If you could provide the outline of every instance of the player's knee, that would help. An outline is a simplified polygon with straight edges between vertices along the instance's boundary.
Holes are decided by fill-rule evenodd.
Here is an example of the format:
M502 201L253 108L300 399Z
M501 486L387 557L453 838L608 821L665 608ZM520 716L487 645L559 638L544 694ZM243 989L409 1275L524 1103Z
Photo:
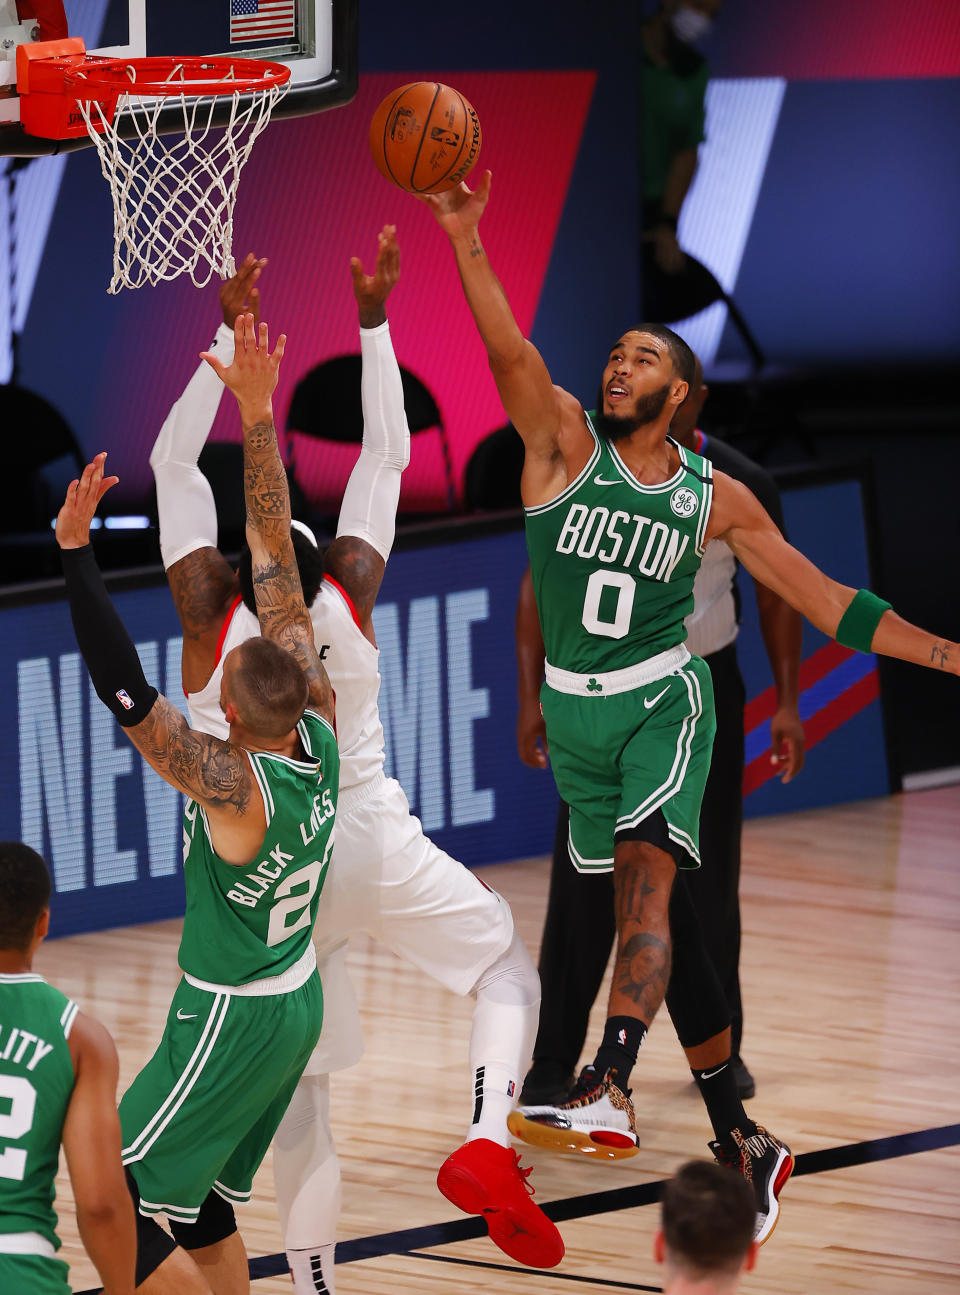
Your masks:
M480 997L487 997L496 1002L512 1004L525 1007L538 1005L540 1000L540 981L538 972L522 939L515 931L511 944L484 972L477 982L474 991Z
M329 1075L303 1075L299 1081L274 1138L275 1151L283 1153L291 1151L295 1152L309 1144L327 1146L333 1154L333 1139L329 1116L330 1080Z
M134 1203L137 1240L137 1249L135 1273L135 1285L138 1287L147 1280L176 1249L176 1241L152 1218L143 1216L139 1210L140 1196L138 1187L130 1171L125 1169L127 1185Z
M216 1244L235 1233L237 1229L233 1205L212 1189L201 1206L197 1219L194 1223L187 1224L171 1221L171 1229L176 1242L184 1249L188 1251L196 1250Z

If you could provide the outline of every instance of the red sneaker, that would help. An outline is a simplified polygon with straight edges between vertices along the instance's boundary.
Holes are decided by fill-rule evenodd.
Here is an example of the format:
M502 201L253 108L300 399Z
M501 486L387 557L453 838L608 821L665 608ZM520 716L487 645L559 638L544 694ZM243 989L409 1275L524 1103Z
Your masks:
M559 1231L532 1199L534 1190L527 1180L532 1169L520 1169L518 1154L488 1139L476 1139L463 1145L446 1160L438 1173L437 1184L442 1194L464 1213L482 1215L494 1244L519 1263L538 1268L550 1268L558 1265L566 1251Z

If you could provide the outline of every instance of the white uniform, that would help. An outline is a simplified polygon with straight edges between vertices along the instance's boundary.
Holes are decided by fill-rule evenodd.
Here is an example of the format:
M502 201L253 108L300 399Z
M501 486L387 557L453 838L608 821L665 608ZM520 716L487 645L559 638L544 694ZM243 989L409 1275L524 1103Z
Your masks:
M351 932L363 931L459 995L468 993L486 968L511 946L514 924L508 903L426 837L397 780L384 776L384 736L378 713L379 651L362 632L350 599L335 581L327 576L310 609L316 641L336 695L336 725L342 766L333 855L314 932L325 1005L323 1031L305 1074L324 1074L355 1064L363 1050L356 997L345 968L346 945ZM260 633L257 619L239 599L228 614L218 663L206 688L187 697L191 725L220 737L229 735L219 701L224 656L236 645Z

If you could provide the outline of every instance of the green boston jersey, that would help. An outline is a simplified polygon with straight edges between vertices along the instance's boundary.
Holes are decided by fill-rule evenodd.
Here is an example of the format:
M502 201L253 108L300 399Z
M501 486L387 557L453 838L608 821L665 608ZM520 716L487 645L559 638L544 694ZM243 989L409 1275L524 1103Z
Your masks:
M625 669L680 644L686 637L683 620L692 609L694 579L701 560L712 497L712 469L709 461L672 442L682 460L674 477L660 485L644 486L631 474L614 445L598 437L588 414L586 419L596 445L584 470L557 498L543 505L525 509L526 538L547 660L555 668L582 674Z
M0 1230L3 1234L36 1232L55 1248L60 1247L53 1205L62 1131L75 1077L67 1039L78 1011L77 1005L37 974L0 974L0 1193Z
M301 957L309 942L328 865L338 791L339 755L333 729L321 716L307 710L297 727L306 761L264 752L247 752L266 807L267 828L261 851L251 864L239 867L228 864L214 851L204 810L195 801L188 802L184 815L184 859L186 911L179 955L181 970L202 980L227 985L240 985L281 974Z

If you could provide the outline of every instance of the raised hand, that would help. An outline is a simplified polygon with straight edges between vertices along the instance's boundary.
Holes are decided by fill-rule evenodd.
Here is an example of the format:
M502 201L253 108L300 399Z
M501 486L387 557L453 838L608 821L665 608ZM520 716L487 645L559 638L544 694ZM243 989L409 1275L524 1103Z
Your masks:
M445 193L421 195L421 200L429 206L441 226L451 238L475 233L490 195L492 175L489 170L483 173L475 190L470 190L465 182Z
M378 236L378 249L375 269L373 276L365 274L361 260L356 257L351 257L350 264L354 294L358 304L360 326L366 328L376 327L386 321L385 302L400 276L400 252L396 240L396 226L386 224Z
M72 481L67 489L65 501L58 514L55 533L58 544L62 549L82 548L89 543L90 525L101 499L119 480L117 476L104 477L103 468L107 453L102 451L85 468L81 477Z
M283 334L279 336L273 354L269 350L268 325L262 322L256 326L252 312L237 315L234 326L235 342L235 354L231 366L226 366L213 354L204 351L199 357L209 364L236 398L244 421L266 419L272 421L272 395L277 386L280 362L284 352L287 337Z
M267 264L267 258L256 258L249 252L233 277L220 286L219 296L224 322L230 328L234 327L237 316L246 310L253 314L255 326L260 324L260 295L259 290L255 285L263 269Z

